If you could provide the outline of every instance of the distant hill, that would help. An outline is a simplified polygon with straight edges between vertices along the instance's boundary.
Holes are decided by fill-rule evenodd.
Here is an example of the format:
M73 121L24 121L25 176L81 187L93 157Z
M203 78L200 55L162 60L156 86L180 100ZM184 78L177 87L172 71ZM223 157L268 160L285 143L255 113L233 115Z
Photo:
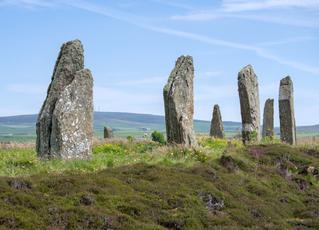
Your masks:
M96 136L102 137L103 127L107 126L113 129L116 136L123 137L130 135L137 137L141 137L145 134L150 134L153 130L157 130L163 132L165 131L165 124L164 117L159 115L141 114L117 112L94 112L94 128ZM14 141L35 140L35 126L37 115L24 115L4 117L0 117L0 141L9 141L16 140ZM224 121L224 125L227 136L232 136L239 133L241 128L241 122ZM298 135L307 135L311 136L319 134L319 125L315 125L313 126L304 126L298 127ZM210 126L210 121L199 120L195 120L194 123L196 133L203 133L208 134ZM279 132L278 127L275 133Z

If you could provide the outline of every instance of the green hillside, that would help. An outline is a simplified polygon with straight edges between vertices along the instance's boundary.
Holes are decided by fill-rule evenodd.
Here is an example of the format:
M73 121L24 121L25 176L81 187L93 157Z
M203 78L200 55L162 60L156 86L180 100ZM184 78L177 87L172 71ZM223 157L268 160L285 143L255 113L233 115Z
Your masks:
M94 117L94 129L97 137L102 137L103 127L106 126L111 127L114 131L115 136L120 137L125 137L129 135L139 138L142 138L145 133L149 135L152 131L157 130L165 133L165 124L163 116L144 114L123 113L115 112L95 112ZM22 116L0 117L0 141L31 141L35 140L35 124L37 115L20 115ZM227 121L223 123L227 136L233 136L239 133L242 125L238 122L231 122ZM319 134L319 125L307 126L298 127L298 136L313 136ZM210 123L209 121L195 120L194 123L196 133L201 134L209 134ZM279 132L278 127L276 131L277 135Z
M242 146L240 142L226 143L228 141L200 138L200 149L193 150L170 146L164 146L151 142L113 142L94 147L93 159L89 161L64 161L60 160L42 161L38 160L33 149L18 149L0 150L0 229L123 229L156 230L165 229L180 230L223 229L319 229L319 194L319 153L318 148L293 147L277 144Z
M97 137L102 137L104 125L105 126L111 127L114 131L115 136L120 137L126 137L130 135L136 137L142 138L145 133L149 135L152 131L157 130L165 133L165 122L163 116L142 114L111 112L94 112L94 129ZM20 115L22 116L0 117L0 141L25 141L34 140L36 136L35 133L35 124L37 115ZM195 131L198 133L203 133L207 134L209 131L210 122L206 121L195 120ZM228 135L234 135L240 128L240 123L234 122L225 122L225 128Z

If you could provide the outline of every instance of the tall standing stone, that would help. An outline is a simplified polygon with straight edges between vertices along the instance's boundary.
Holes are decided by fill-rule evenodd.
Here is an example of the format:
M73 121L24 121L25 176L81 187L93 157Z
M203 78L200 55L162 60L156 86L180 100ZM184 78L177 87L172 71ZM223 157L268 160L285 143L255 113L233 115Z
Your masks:
M113 138L113 130L111 128L105 127L104 128L104 139L108 139Z
M248 65L241 70L238 75L238 89L239 93L241 110L242 124L242 137L244 144L248 143L255 140L258 141L260 140L260 106L259 97L258 80L256 75L251 65Z
M54 69L51 83L48 89L47 96L39 114L36 126L37 138L36 149L39 157L44 158L81 159L86 159L90 157L92 151L93 133L93 78L90 71L84 68L84 61L83 46L79 40L75 40L63 44Z
M267 99L265 103L264 109L263 120L262 138L268 137L272 138L274 135L274 99Z
M296 127L294 109L294 94L293 83L290 77L288 75L286 78L282 79L280 83L279 102L280 124L281 141L289 144L294 145L296 144Z
M220 110L219 105L215 105L214 107L212 119L211 121L210 136L217 138L221 138L221 139L225 138L224 131L224 129L221 114Z
M193 58L190 56L182 56L177 59L175 67L171 73L169 77L168 81L163 90L165 110L166 131L167 135L167 139L168 143L181 144L188 147L196 147L197 143L193 129L193 115L194 111L193 96L193 83L194 73Z

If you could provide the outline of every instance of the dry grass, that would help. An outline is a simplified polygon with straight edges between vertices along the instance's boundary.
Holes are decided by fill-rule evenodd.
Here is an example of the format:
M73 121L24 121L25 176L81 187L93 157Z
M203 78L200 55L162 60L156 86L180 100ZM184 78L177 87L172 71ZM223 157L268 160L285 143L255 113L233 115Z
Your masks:
M16 142L9 141L5 142L0 142L0 149L34 149L36 144L34 143L36 142ZM105 144L115 144L128 145L133 143L127 139L125 138L121 138L117 137L112 139L94 138L94 141L93 139L94 146L97 146ZM304 137L298 137L297 140L297 145L300 146L305 146L303 145L312 146L319 146L319 136L308 136ZM134 140L133 142L135 143L140 143L147 144L153 142L149 140ZM203 139L205 139L209 138L209 136L201 134L196 136L199 142ZM228 138L226 139L230 142L240 142L240 140L235 138ZM168 150L166 149L171 147L162 146L162 147L158 149L160 153L162 148L163 152L167 151Z
M24 143L18 142L0 142L0 149L34 149L35 147L35 143L33 142L22 142Z
M0 149L35 149L36 145L35 141L29 142L17 142L8 141L4 142L0 142ZM97 146L105 144L118 144L127 145L131 143L130 141L125 138L116 138L108 139L98 138L94 138L93 141L93 146ZM134 140L134 143L142 143L146 144L151 143L151 141L145 140Z
M297 138L297 144L300 145L319 145L319 136L307 136L305 137L301 137Z

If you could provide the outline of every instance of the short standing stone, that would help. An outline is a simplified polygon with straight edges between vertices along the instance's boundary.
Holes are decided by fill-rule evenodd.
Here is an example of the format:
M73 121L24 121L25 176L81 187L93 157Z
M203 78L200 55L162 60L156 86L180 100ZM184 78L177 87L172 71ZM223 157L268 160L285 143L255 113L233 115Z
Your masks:
M225 137L224 133L224 129L222 119L220 110L219 105L215 105L214 107L212 120L211 123L210 136L217 138L219 138L223 139Z
M281 139L284 142L292 145L296 144L296 126L295 122L294 105L294 98L293 93L294 95L293 83L290 77L288 75L286 78L282 79L280 83L279 102L280 123L280 127Z
M65 43L62 47L54 69L51 83L49 87L46 99L42 107L38 117L36 130L37 132L37 144L36 149L39 157L44 158L81 159L86 159L90 157L92 151L93 133L93 79L89 70L84 68L84 62L83 47L79 39Z
M265 103L263 119L263 129L262 134L263 138L268 137L272 138L274 135L274 99L267 99Z
M113 130L111 128L105 127L104 128L104 139L114 138L113 137Z
M259 97L258 80L256 75L251 65L248 65L241 70L238 75L238 89L239 93L241 110L242 124L242 139L245 144L255 140L257 141L260 140L260 106Z
M171 73L167 83L164 88L163 92L164 98L165 111L165 115L167 138L168 143L182 144L188 147L196 147L197 143L193 129L193 115L194 111L193 96L193 85L194 71L193 60L191 56L180 56L176 62L175 67Z

